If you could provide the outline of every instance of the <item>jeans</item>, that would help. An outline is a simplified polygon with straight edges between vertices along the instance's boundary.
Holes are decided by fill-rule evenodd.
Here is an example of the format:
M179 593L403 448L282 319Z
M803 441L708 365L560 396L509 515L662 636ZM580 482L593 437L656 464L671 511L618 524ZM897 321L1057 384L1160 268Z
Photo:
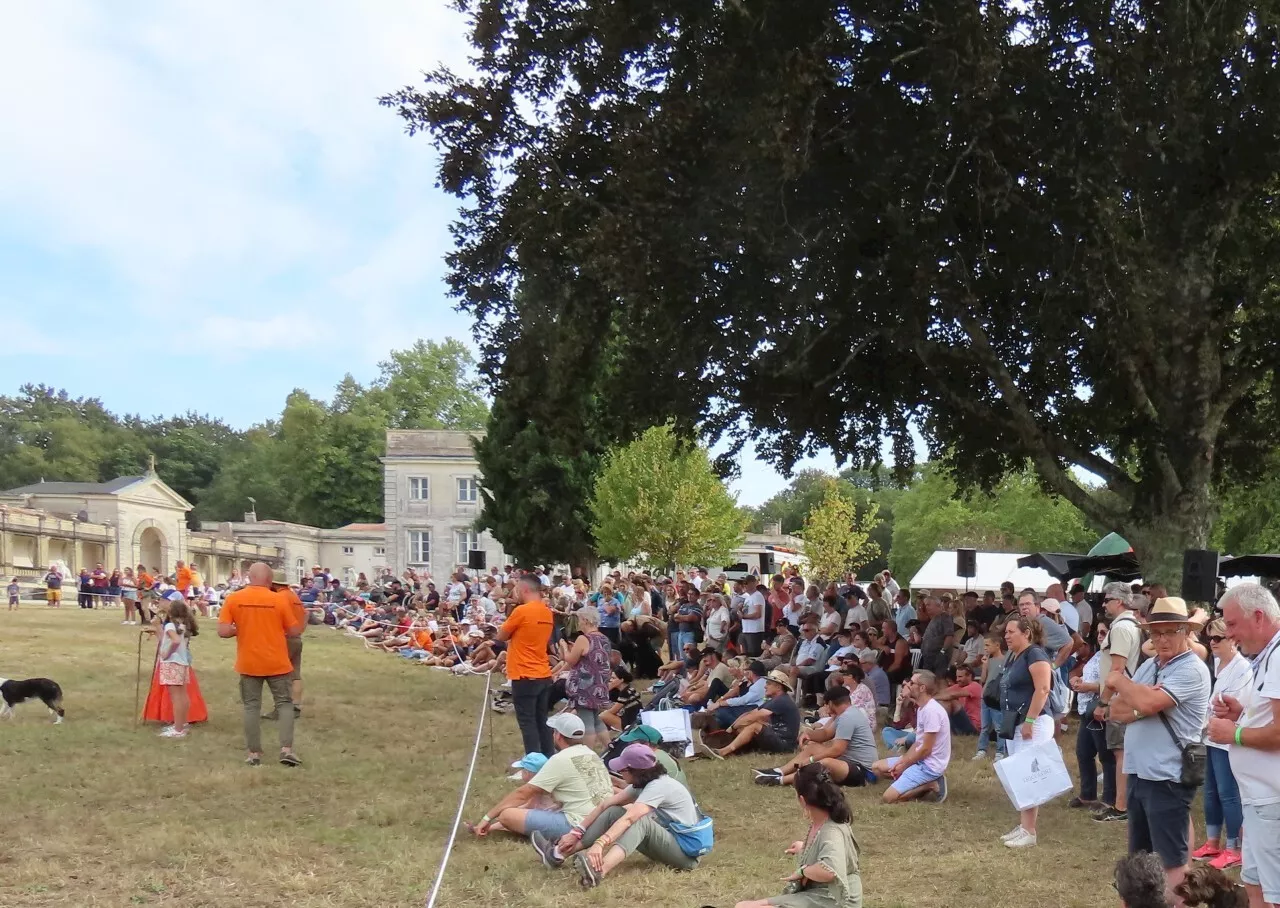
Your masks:
M881 736L882 740L887 748L893 749L895 744L900 741L904 741L904 747L909 748L915 743L916 737L914 733L896 729L889 725L882 729Z
M969 736L978 735L978 730L974 728L966 709L960 708L950 715L950 727L953 735Z
M989 707L984 703L981 709L982 728L980 730L977 748L978 753L985 753L991 738L995 737L997 754L1007 755L1007 748L1004 740L999 738L997 732L1000 719L1000 711Z
M291 673L266 677L240 675L240 689L243 708L243 720L246 748L252 754L262 754L260 729L261 723L262 689L264 681L271 693L277 717L277 727L281 749L292 749L295 712L291 697Z
M1203 797L1207 837L1213 839L1221 836L1225 823L1225 839L1223 844L1238 847L1243 819L1243 813L1238 786L1231 769L1228 750L1207 746L1207 763Z
M1105 724L1096 721L1089 717L1081 717L1076 746L1076 754L1080 779L1079 797L1085 801L1097 801L1097 763L1101 763L1103 778L1102 802L1113 807L1116 799L1116 768L1115 753L1107 747Z
M525 753L542 753L550 758L555 752L551 730L547 725L552 682L550 678L512 680L511 685L513 706L522 738Z

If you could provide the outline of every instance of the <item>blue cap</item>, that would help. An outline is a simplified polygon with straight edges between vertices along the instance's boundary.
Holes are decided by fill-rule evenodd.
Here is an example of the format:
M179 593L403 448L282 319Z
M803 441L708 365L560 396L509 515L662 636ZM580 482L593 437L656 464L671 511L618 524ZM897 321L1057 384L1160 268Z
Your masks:
M513 780L520 780L519 770L524 770L529 772L535 774L543 768L548 761L548 757L541 753L529 753L511 765L512 770L513 769L518 771L509 777Z

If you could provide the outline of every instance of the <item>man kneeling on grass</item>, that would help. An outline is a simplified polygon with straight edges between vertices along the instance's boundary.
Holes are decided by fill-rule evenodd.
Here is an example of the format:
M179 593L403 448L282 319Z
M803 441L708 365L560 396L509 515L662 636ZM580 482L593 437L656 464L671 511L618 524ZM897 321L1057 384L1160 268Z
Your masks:
M929 671L917 671L905 685L908 697L916 703L915 741L903 756L878 761L871 767L877 775L890 774L894 780L883 796L884 803L888 804L917 799L944 802L947 796L947 781L944 775L951 756L951 733L949 717L945 709L934 698L937 688L936 675Z
M735 719L729 729L735 736L730 743L720 749L712 748L704 742L699 730L694 730L694 746L698 753L717 759L722 759L748 747L767 753L788 753L796 750L801 716L792 694L793 685L787 674L776 668L765 677L765 702Z
M802 734L799 740L802 749L792 760L777 768L755 770L755 783L763 785L793 785L796 771L802 766L817 763L826 767L832 780L838 784L853 787L864 787L871 775L871 767L876 761L877 753L870 724L864 712L852 704L850 691L842 685L828 689L825 702L833 718L824 726Z
M585 819L556 840L536 830L531 836L531 843L546 867L557 868L572 856L582 887L592 888L631 854L638 851L658 863L680 870L692 870L711 846L709 821L700 834L691 832L705 820L686 787L670 776L647 744L634 742L607 765L629 785L595 807Z
M613 792L609 774L599 756L582 744L586 730L581 720L573 714L563 713L551 717L546 724L553 732L553 742L557 751L530 779L503 798L483 816L480 823L468 826L475 835L484 836L493 831L506 831L526 837L537 830L557 840L582 820ZM559 810L543 809L539 806L548 795L560 806Z

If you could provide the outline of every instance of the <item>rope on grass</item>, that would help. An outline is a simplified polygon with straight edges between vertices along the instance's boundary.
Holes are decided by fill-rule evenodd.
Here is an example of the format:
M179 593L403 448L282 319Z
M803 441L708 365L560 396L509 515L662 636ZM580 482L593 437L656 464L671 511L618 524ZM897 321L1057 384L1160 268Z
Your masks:
M492 673L486 673L486 682L477 724L475 739L469 764L462 788L458 807L435 880L426 901L426 908L433 908L438 895L459 829L473 776L486 717L492 678Z

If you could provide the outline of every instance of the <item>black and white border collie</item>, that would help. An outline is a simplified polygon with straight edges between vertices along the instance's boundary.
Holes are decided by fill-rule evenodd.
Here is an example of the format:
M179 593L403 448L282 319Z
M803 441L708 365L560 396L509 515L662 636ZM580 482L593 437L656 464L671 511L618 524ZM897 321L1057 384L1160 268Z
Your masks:
M54 724L61 724L65 714L62 704L62 690L55 681L45 678L37 678L22 680L11 680L0 678L0 695L3 699L3 704L0 708L0 718L12 718L14 714L13 707L27 700L38 699L43 702L54 716Z

